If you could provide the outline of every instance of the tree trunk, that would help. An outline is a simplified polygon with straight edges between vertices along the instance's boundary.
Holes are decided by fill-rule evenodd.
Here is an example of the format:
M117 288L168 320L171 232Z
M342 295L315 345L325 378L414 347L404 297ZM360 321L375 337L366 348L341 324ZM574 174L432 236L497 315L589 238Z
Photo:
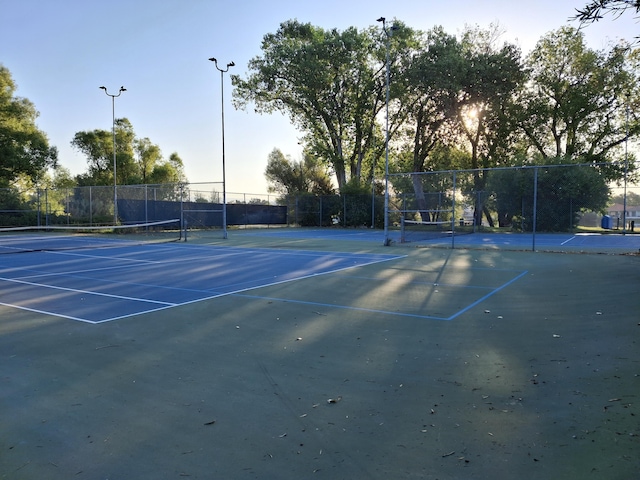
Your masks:
M416 206L419 211L422 221L425 222L431 221L430 215L428 211L428 207L424 192L423 186L421 181L422 175L412 175L412 181L416 202Z

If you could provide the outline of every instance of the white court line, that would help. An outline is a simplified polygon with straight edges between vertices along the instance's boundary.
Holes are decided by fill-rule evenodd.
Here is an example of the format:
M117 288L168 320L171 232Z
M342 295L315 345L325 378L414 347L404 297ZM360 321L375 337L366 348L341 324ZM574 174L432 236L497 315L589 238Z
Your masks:
M21 310L40 314L49 315L61 318L83 322L85 323L96 324L96 322L81 318L71 316L62 314L53 313L49 311L40 310L13 304L8 304L0 301L0 305Z
M164 262L147 260L119 257L121 256L113 256L95 255L78 253L74 253L58 251L49 251L42 253L47 253L55 255L68 256L97 259L118 260L125 260L131 263L159 264L165 263Z
M109 257L97 255L79 254L59 252L46 252L58 255L78 256L79 257L99 259L108 261L113 260L126 261L127 264L103 267L66 271L62 272L47 272L38 270L32 267L21 268L17 267L13 269L17 271L22 270L35 273L28 275L19 278L29 278L49 276L58 276L75 275L94 272L121 269L125 269L135 267L140 263L148 265L166 265L174 263L181 263L195 261L201 263L203 258L186 260L183 258L178 258L171 260L156 261L144 260L120 257ZM236 253L215 256L215 259L228 256L236 256L241 254L241 252Z
M21 269L26 271L33 272L29 275L22 275L18 277L24 279L33 278L67 276L76 276L80 277L80 274L112 270L132 268L132 265L120 265L118 266L104 267L98 268L78 270L69 271L61 272L43 272L29 268L27 269Z
M574 236L565 241L561 243L561 246L563 246L573 240L577 238L578 237Z
M171 308L178 305L173 305L163 306L138 312L127 314L117 317L108 318L103 320L89 320L85 318L76 317L69 315L31 308L13 304L8 304L0 301L0 305L25 311L47 315L90 324L95 325L102 323L143 314L151 313Z
M110 294L77 289L73 289L65 287L54 286L32 282L25 281L0 277L0 281L5 281L10 283L14 283L34 286L77 293L124 300L135 301L146 303L160 304L166 306L175 306L180 304L168 302L164 302L153 300Z

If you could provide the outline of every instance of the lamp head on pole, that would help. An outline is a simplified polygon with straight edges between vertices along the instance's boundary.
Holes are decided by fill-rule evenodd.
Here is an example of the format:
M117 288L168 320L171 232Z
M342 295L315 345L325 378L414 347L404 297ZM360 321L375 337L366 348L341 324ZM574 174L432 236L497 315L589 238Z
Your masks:
M384 24L386 19L384 18L386 17L381 17L377 19L377 22L382 22Z
M208 59L216 64L215 65L216 69L222 73L226 72L230 69L228 68L235 66L235 63L232 61L228 63L227 64L225 69L223 69L218 66L218 62L216 58L214 57L212 57Z
M121 86L117 94L110 94L105 86L100 86L99 88L103 90L107 95L113 98L119 97L122 93L126 91L126 88L123 86Z

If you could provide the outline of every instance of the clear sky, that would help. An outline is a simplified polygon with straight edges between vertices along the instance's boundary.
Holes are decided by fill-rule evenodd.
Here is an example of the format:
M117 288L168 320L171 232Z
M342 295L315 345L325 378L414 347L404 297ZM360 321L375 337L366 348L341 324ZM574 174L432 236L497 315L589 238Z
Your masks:
M121 85L128 89L116 101L116 117L128 117L138 137L148 137L161 148L166 158L174 151L183 159L187 176L191 182L222 180L220 75L208 57L216 57L222 65L234 60L233 73L245 76L248 61L259 54L262 37L277 30L281 22L294 18L327 29L355 26L360 29L377 24L376 18L399 19L414 29L425 30L441 24L451 35L461 32L467 24L486 27L497 21L506 31L504 39L518 43L526 55L543 35L564 25L587 0L385 0L222 0L53 0L0 0L0 62L9 69L18 87L16 94L32 101L40 113L38 125L59 150L59 162L75 175L86 170L86 159L69 146L75 132L111 128L111 101L99 87L103 85L115 94ZM266 194L265 169L268 155L275 147L294 159L300 160L299 133L280 115L258 115L251 109L236 112L231 105L231 80L225 75L225 139L227 192ZM630 40L640 33L640 29L631 11L615 21L609 17L584 30L590 47L598 49L619 38Z

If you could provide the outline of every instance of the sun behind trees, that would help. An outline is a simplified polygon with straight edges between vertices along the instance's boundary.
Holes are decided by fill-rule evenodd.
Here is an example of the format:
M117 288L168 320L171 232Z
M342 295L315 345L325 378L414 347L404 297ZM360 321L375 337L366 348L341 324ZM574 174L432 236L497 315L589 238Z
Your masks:
M390 78L389 130L390 145L390 170L397 172L427 172L439 170L478 169L472 182L475 191L485 191L490 186L482 169L534 165L583 164L608 164L613 167L598 170L605 184L623 179L624 142L640 134L640 72L637 68L638 54L625 43L596 51L587 46L582 32L567 25L542 37L531 53L523 56L518 46L502 40L503 30L495 24L485 28L470 25L460 36L449 35L440 26L423 33L397 21L389 42ZM250 61L246 78L232 74L235 107L245 108L252 104L258 113L280 112L288 116L301 132L304 151L331 174L341 194L356 185L366 186L383 177L385 142L385 66L387 39L378 28L336 30L323 28L293 20L282 23L276 33L264 35L261 54ZM491 191L475 199L475 223L494 222L484 198L490 198ZM420 182L410 185L391 185L397 194L410 193L416 197L420 210L427 210ZM575 177L573 182L593 182L583 177ZM600 210L604 199L597 198L594 203ZM636 162L629 162L632 171Z

